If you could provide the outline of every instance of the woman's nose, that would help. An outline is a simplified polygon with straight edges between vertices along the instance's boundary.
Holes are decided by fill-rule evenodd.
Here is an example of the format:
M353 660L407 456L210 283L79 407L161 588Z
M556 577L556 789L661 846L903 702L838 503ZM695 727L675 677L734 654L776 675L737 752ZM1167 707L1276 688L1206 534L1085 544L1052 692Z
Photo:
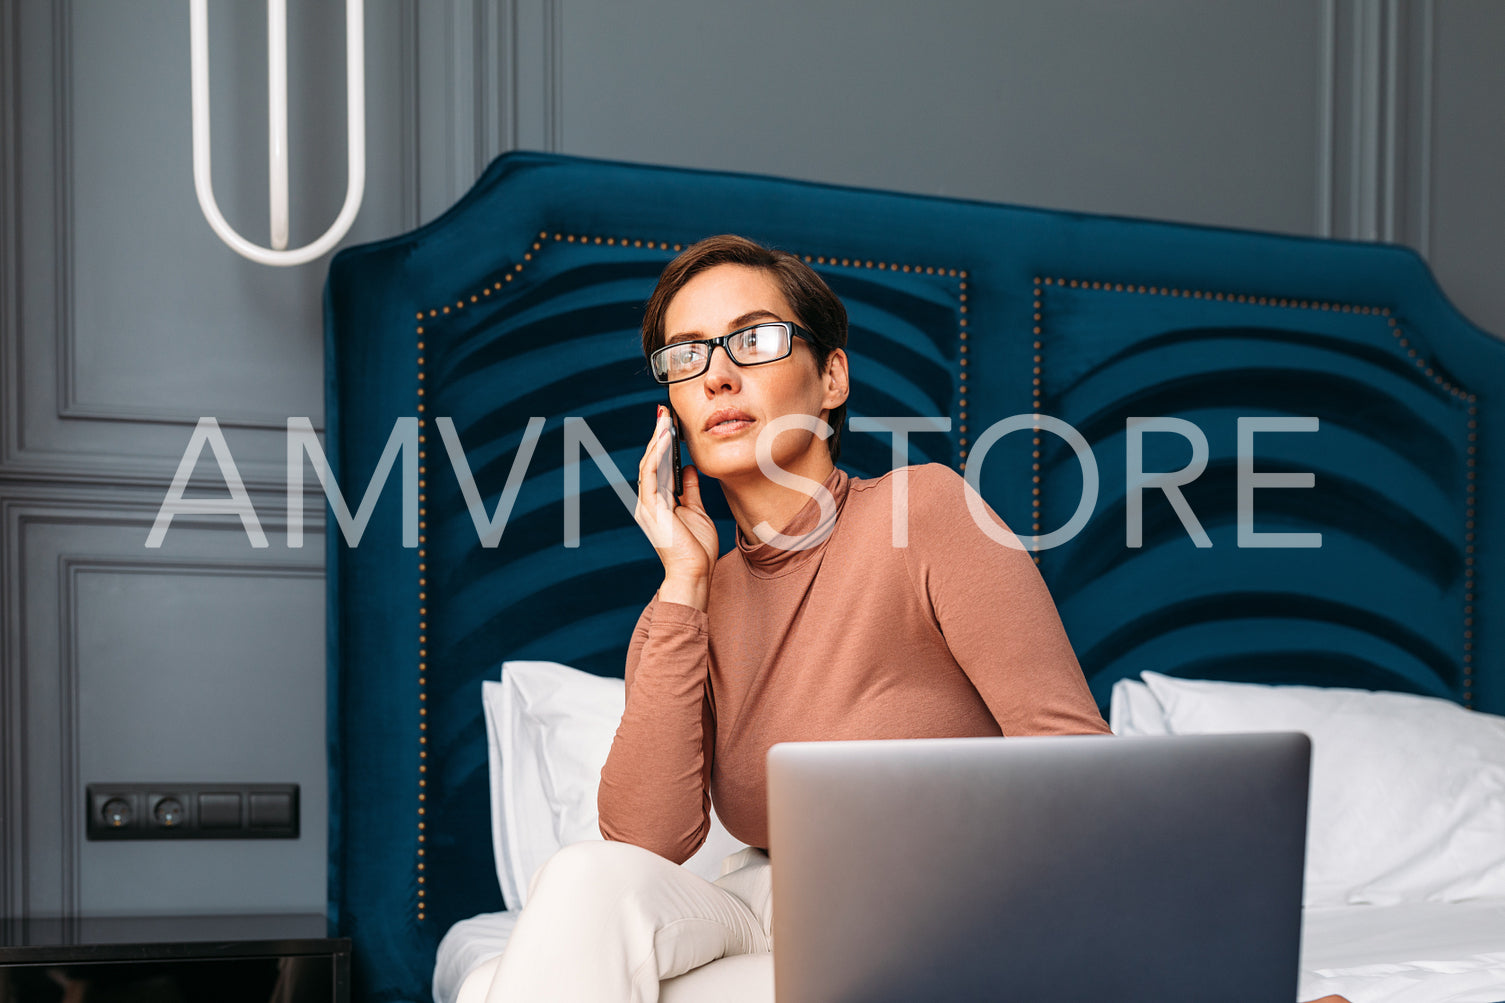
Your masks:
M740 369L732 360L724 345L713 346L703 379L708 390L735 389L740 385Z

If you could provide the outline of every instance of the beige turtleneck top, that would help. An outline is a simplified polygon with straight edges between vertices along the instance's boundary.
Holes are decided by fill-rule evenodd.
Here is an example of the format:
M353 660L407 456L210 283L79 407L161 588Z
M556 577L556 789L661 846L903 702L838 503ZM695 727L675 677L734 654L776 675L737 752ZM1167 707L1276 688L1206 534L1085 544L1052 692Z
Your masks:
M833 519L821 527L819 505L813 497L782 531L789 538L813 531L818 544L803 551L747 542L741 537L713 568L707 611L654 598L636 623L626 663L626 708L602 774L599 795L600 829L605 838L637 844L682 863L705 839L711 800L730 834L752 846L767 847L766 756L771 745L783 741L1086 733L1107 733L1049 593L1028 553L994 541L972 519L963 478L947 466L927 463L868 480L850 478L837 467L823 483L836 502ZM908 479L907 547L893 544L895 482Z

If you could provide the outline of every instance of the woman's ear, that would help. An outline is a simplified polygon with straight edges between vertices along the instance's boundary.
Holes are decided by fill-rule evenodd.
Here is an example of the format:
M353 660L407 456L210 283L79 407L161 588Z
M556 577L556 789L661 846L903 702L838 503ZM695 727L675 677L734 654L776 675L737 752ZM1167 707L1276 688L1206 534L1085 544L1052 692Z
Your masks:
M827 360L825 370L822 377L824 394L822 407L835 409L845 403L849 395L849 377L847 356L843 349L838 348L833 350Z

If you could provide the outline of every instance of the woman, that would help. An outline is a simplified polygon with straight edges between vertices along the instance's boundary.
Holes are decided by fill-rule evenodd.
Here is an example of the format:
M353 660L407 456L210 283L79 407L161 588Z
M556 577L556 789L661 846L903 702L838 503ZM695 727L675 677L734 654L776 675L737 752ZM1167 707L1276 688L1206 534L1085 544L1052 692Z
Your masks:
M853 479L835 466L849 388L845 307L799 258L730 235L695 243L666 268L645 311L642 348L667 392L694 463L685 467L680 501L660 492L658 470L670 446L669 412L660 405L654 434L640 462L637 516L664 566L664 581L636 624L626 664L626 709L600 781L600 826L606 842L568 846L539 871L492 988L492 1000L657 1000L659 982L724 956L771 950L769 863L761 849L734 854L714 885L678 867L706 838L711 801L730 833L752 847L768 846L764 756L775 741L1107 732L1040 575L1025 551L998 545L972 521L962 477L932 463L870 480ZM700 477L718 479L737 525L736 547L721 557L717 530L701 504Z

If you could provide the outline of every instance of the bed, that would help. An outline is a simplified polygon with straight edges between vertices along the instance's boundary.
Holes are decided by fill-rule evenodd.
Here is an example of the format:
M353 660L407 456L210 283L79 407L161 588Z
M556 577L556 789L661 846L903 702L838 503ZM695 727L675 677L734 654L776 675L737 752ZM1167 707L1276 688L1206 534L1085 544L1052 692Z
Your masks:
M1495 635L1505 594L1489 588L1502 561L1482 513L1505 477L1487 451L1505 432L1505 344L1456 313L1417 256L1399 249L842 188L776 179L517 153L501 156L456 207L418 231L337 255L326 288L327 451L344 496L358 499L380 466L390 477L362 528L329 532L330 916L353 942L356 1000L429 1000L439 942L458 921L507 911L493 843L490 754L481 687L509 660L559 662L596 677L620 677L629 631L660 577L611 475L633 472L661 392L647 376L634 333L657 274L682 246L713 232L739 232L805 256L849 306L854 390L841 464L852 476L873 477L895 466L891 434L857 430L896 416L949 420L945 430L911 433L904 462L944 462L975 477L981 493L1021 536L1046 545L1035 554L1104 713L1120 680L1163 678L1379 691L1435 698L1470 711L1505 715L1505 668ZM1366 999L1505 1000L1505 960L1490 955L1505 949L1505 896L1453 902L1308 908L1304 985L1329 991L1320 974L1376 965L1375 978L1409 979L1398 964L1479 984L1465 989L1377 988ZM1131 439L1148 473L1202 467L1173 506L1161 489L1130 490ZM711 491L706 505L730 539L726 505ZM1128 546L1128 514L1139 508L1140 539ZM1092 463L1054 430L1078 432ZM1252 444L1253 461L1240 469L1240 438ZM1459 934L1438 946L1427 930Z

